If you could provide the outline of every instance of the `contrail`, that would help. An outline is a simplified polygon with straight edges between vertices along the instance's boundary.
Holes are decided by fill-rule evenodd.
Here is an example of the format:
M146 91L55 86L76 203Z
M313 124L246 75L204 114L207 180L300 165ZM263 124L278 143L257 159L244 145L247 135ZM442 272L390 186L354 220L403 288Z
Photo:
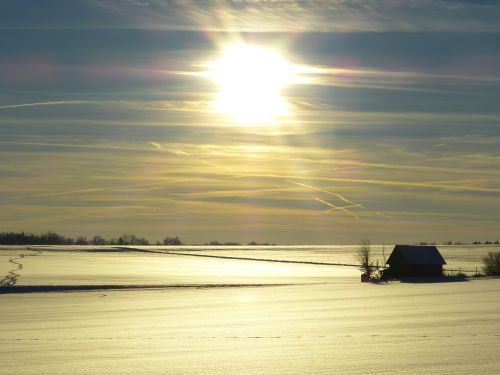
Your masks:
M344 209L360 207L362 206L359 204L353 204L355 205L339 206L338 206L334 208L329 209L328 212L336 211L342 209L342 208Z
M296 185L300 186L313 190L331 195L332 195L345 202L351 205L355 205L358 207L365 208L362 204L355 202L352 201L337 193L332 192L325 190L320 189L316 187L308 185L291 180L288 180L292 183Z
M384 214L381 212L377 211L376 213L375 211L376 215L389 219L392 219L390 220L394 219L394 217Z
M317 197L313 198L317 201L322 203L330 207L331 209L327 211L333 211L338 210L344 212L349 215L353 216L354 218L359 219L359 216L356 214L348 210L347 208L355 205L347 206L338 206L334 205L329 202L323 200ZM360 206L356 204L355 206Z
M153 141L150 141L149 144L150 144L158 150L162 149L162 145L157 142Z
M314 198L315 200L324 204L331 208L326 212L340 211L344 212L358 219L359 219L359 215L356 214L347 209L352 208L357 208L355 207L365 208L361 203L357 203L350 200L337 193L335 193L317 188L316 187L293 181L294 180L289 180L291 183L317 191L335 196L339 199L349 204L345 206L337 206L331 203L321 199L317 197ZM394 219L393 217L389 216L378 211L374 214L389 219Z
M22 108L23 107L46 106L55 105L78 104L85 103L89 103L89 101L79 100L74 100L72 101L55 101L43 102L25 103L9 105L0 106L0 110L1 109Z
M121 189L135 188L162 185L166 183L165 181L161 182L157 182L137 184L130 185L114 186L97 187L93 188L82 189L66 191L49 193L44 193L33 195L33 197L46 197L61 196L75 194L91 192L109 191Z
M457 192L485 192L500 193L500 188L490 187L475 187L455 185L445 185L441 183L437 184L432 182L402 181L370 179L341 178L319 177L308 177L308 179L331 182L339 182L344 183L348 182L362 184L384 186L406 187L425 188L450 191L448 190L452 189ZM241 174L242 177L267 177L279 179L286 179L290 182L304 187L308 187L318 191L333 195L336 195L336 193L325 191L303 184L294 182L289 178L302 178L296 176L275 174L253 173L248 173L246 174Z
M139 151L150 152L155 151L150 148L131 147L121 146L108 145L104 145L78 144L69 144L57 143L35 142L28 142L6 141L0 141L0 144L4 144L34 146L50 147L73 148L93 149L102 150L110 150ZM170 153L177 154L176 152L163 149L161 151Z

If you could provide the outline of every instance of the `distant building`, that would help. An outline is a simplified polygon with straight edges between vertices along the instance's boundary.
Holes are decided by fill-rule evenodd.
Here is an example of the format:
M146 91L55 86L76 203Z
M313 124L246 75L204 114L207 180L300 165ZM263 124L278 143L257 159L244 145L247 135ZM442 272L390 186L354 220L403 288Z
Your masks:
M384 272L384 276L391 277L426 276L443 276L443 266L446 262L440 253L436 246L396 245L386 263L390 267Z

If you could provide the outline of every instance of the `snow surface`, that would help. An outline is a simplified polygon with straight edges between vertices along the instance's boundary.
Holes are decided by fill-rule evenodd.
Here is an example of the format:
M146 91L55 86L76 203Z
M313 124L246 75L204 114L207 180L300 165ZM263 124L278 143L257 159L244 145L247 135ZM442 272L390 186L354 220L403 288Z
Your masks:
M137 290L35 293L0 295L0 374L336 374L494 374L500 371L500 279L484 278L465 282L364 284L359 282L359 271L351 267L325 266L144 253L88 253L60 250L22 258L23 268L19 273L18 285L139 284L199 284L204 288L176 288ZM454 264L476 266L481 257L460 248L455 253ZM10 269L9 257L30 250L0 250L0 272ZM329 258L319 250L320 255L302 254L296 249L293 256L312 261ZM214 287L221 284L263 284L258 287ZM285 259L288 250L275 249L273 255ZM247 256L270 256L245 250ZM219 253L214 250L202 250L213 255ZM294 284L274 286L264 284Z

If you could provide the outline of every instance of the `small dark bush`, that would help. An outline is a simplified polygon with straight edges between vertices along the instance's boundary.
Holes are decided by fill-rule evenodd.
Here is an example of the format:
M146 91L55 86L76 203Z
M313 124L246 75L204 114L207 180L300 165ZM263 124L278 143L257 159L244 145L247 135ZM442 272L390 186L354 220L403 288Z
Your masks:
M487 256L483 257L482 262L483 260L483 267L482 267L485 274L490 276L493 275L500 275L500 252L489 252Z

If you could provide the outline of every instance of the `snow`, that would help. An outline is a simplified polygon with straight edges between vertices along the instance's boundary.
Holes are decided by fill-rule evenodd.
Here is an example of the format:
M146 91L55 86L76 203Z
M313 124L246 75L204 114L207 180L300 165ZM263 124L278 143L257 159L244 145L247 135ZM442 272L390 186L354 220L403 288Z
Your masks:
M162 284L168 285L191 284L210 284L283 283L324 282L343 277L357 278L359 274L356 268L324 266L315 266L313 274L310 266L302 264L287 264L271 262L253 262L228 259L189 257L178 255L139 253L88 253L64 251L44 252L40 255L23 258L24 269L17 285L99 285L104 284L127 285Z
M500 279L486 278L463 282L366 284L359 282L359 271L354 268L197 257L165 254L131 253L87 253L60 250L23 258L18 285L135 284L199 284L204 288L172 288L137 290L35 293L0 295L0 374L213 374L377 374L492 374L500 371ZM475 266L480 257L459 248L453 264ZM9 250L0 250L0 265L20 251ZM312 261L320 259L316 255L301 254L296 249L293 256ZM257 287L218 287L221 285L262 284ZM273 256L286 257L286 250L274 250ZM318 250L322 260L329 256ZM202 250L214 254L215 250Z

